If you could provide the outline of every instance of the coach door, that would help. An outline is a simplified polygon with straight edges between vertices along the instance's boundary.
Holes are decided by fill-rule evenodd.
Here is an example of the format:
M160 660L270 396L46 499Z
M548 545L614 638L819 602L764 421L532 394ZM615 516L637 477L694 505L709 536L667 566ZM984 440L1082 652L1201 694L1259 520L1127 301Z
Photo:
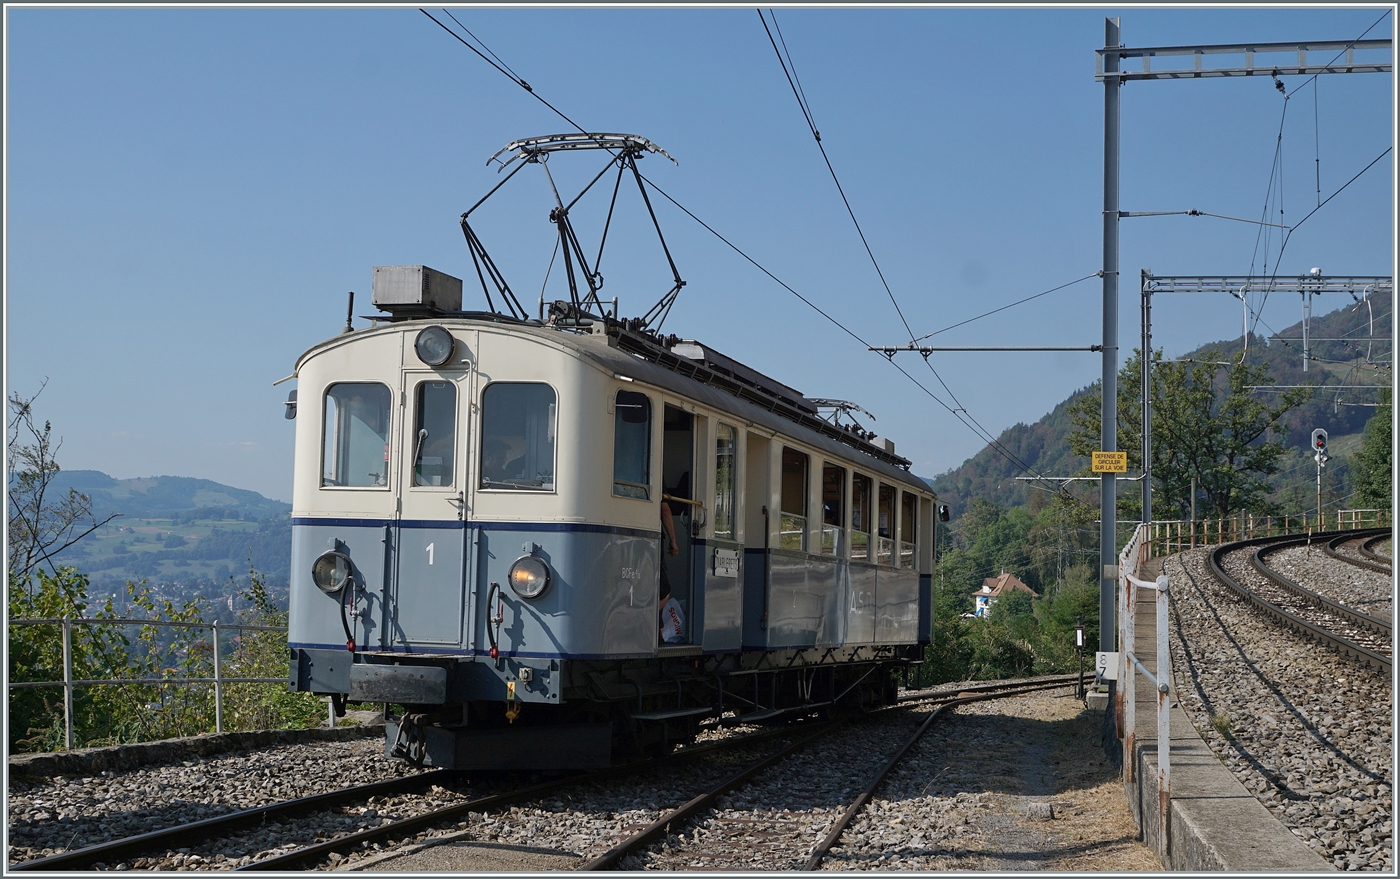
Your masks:
M409 372L404 374L401 451L405 455L398 486L398 508L392 561L395 572L393 595L394 616L390 626L391 644L397 649L461 644L466 526L465 518L466 444L470 395L467 371Z

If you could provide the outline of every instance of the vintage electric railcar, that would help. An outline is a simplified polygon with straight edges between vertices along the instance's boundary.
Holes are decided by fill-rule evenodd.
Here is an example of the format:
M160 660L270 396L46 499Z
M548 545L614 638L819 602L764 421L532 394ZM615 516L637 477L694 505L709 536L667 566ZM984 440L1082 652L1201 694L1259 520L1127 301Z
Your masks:
M701 722L753 721L875 706L893 700L892 668L918 661L930 630L930 575L937 514L935 496L887 441L831 423L803 395L696 342L656 336L606 314L530 320L460 311L461 281L420 266L376 267L373 296L385 317L369 330L347 331L311 348L296 363L294 500L289 642L294 689L389 706L388 743L391 753L434 766L465 768L580 768L605 765L619 754L663 749L692 737ZM682 644L660 641L658 592L663 571L683 614ZM662 543L661 504L671 506L678 554Z

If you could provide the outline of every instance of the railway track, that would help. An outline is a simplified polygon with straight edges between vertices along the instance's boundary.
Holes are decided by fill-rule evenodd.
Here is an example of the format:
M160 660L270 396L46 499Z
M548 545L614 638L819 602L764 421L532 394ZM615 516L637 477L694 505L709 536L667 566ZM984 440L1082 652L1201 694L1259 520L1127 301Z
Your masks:
M470 814L498 811L513 804L540 800L571 787L626 776L724 750L761 743L779 737L797 737L803 744L830 730L835 725L811 722L694 746L662 759L641 761L591 773L576 774L480 796L459 796L466 773L438 770L276 803L123 838L11 865L13 871L68 871L130 863L151 855L154 861L210 840L232 839L250 830L286 828L288 836L327 831L297 827L300 819L398 795L414 795L445 788L458 800L452 804L350 832L235 867L240 870L280 870L308 868L342 854L415 836L436 826L462 821ZM1074 683L1074 676L1033 682L1029 687L1003 683L978 686L961 691L947 690L908 694L899 701L903 704L934 701L947 704L977 698L992 698Z
M1222 545L1211 552L1208 561L1213 574L1260 610L1281 624L1329 648L1388 674L1392 666L1392 628L1390 622L1352 609L1306 588L1269 567L1266 557L1275 552L1326 537L1329 547L1335 541L1349 541L1373 532L1352 532L1330 535L1322 534L1259 538ZM1225 557L1246 554L1250 569L1239 572L1255 574L1247 585L1243 576L1233 576L1226 571Z
M1372 560L1393 568L1393 561L1391 556L1376 552L1374 548L1384 541L1391 538L1393 532L1388 530L1387 532L1362 542L1358 550L1360 554Z
M1356 532L1344 533L1330 539L1324 547L1324 552L1331 557L1361 568L1389 575L1392 573L1391 560L1374 552L1370 547L1390 537L1391 529L1386 528ZM1356 554L1342 549L1346 544L1352 544Z
M714 869L732 869L732 865L717 861L704 849L715 844L715 836L731 835L746 840L761 838L774 847L810 845L812 823L781 813L769 816L768 820L738 819L718 814L721 797L818 740L842 728L837 724L787 746L779 752L753 764L669 812L582 867L593 872L618 869L625 859L707 816L714 829L701 844L699 830L691 834L693 853L672 845L667 861L691 866L698 860ZM973 702L1012 697L1042 690L1071 686L1078 680L1075 676L1032 682L994 684L964 689L910 695L900 699L901 704L940 702L924 721L905 739L833 824L807 858L803 870L815 871L889 773L928 730L950 707Z
M465 781L466 773L442 769L397 779L349 787L336 791L270 804L106 842L8 866L12 871L56 871L90 869L95 865L127 862L145 855L167 854L178 847L228 837L246 830L280 824L289 827L300 818L393 795L422 793L437 787L453 788ZM664 761L679 761L724 748L792 734L791 728L741 736L713 744L693 746L662 760L643 760L594 772L567 776L484 796L469 797L451 805L383 823L239 866L237 870L270 870L295 869L329 855L414 834L446 821L456 821L470 812L482 812L542 797L571 786L639 772Z

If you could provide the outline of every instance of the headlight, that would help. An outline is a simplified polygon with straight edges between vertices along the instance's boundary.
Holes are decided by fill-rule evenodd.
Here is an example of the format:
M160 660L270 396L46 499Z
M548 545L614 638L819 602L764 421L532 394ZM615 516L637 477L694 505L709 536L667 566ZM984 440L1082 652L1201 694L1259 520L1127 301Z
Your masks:
M318 557L312 565L312 578L316 585L324 592L332 595L340 592L352 578L352 566L348 556L338 550L329 550Z
M547 564L534 556L525 556L515 560L509 571L508 578L511 588L524 599L534 599L540 596L548 587L550 580L550 572Z
M417 355L422 362L433 367L441 367L449 361L452 355L454 347L454 340L450 333L444 328L440 326L434 326L423 329L417 336L414 345Z

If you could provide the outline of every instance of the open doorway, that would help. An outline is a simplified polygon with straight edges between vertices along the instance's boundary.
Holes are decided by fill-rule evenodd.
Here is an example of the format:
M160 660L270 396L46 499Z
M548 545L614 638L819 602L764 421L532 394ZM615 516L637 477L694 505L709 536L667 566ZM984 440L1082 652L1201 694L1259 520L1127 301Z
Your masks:
M662 463L662 502L670 507L679 554L670 557L663 537L662 569L663 582L669 586L670 592L681 608L683 623L680 643L693 643L693 625L692 538L696 513L694 483L694 419L691 414L667 404L664 408L664 421Z

